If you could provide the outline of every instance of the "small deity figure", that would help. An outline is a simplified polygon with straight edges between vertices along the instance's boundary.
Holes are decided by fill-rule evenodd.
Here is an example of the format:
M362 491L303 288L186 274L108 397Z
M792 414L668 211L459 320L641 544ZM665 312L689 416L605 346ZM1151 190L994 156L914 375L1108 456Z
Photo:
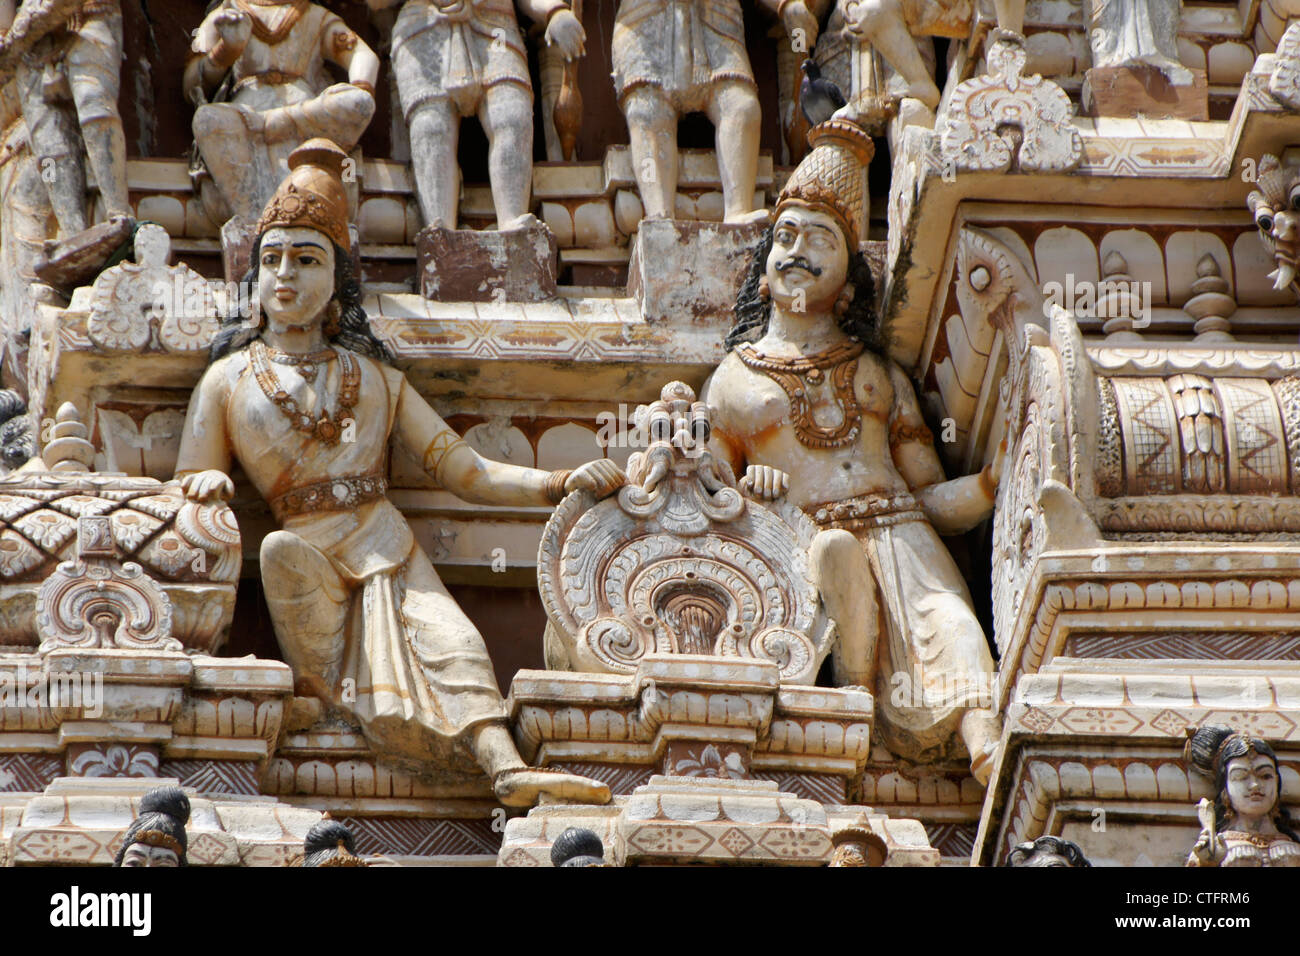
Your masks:
M1214 798L1201 800L1197 812L1203 828L1187 859L1186 866L1259 867L1300 866L1300 835L1294 830L1287 809L1281 805L1280 776L1276 754L1265 740L1218 725L1205 725L1190 735L1184 756L1195 770L1213 780Z
M1079 868L1092 866L1078 845L1070 841L1049 835L1040 837L1033 841L1019 844L1009 854L1005 865L1011 867L1072 867Z
M354 836L348 826L332 819L326 814L324 819L312 826L304 839L303 867L365 867L369 865L363 858L357 855Z
M263 588L281 650L294 672L297 692L358 723L380 759L427 780L469 755L492 779L497 799L510 806L532 805L542 794L584 802L608 802L609 788L588 778L526 767L515 746L483 638L446 589L406 520L385 495L387 450L395 437L443 488L475 503L544 506L581 487L603 498L620 488L626 476L608 459L553 473L485 460L446 424L390 362L389 350L370 331L348 255L348 206L341 175L347 155L334 143L313 139L290 155L290 173L269 202L256 226L254 317L226 322L212 345L212 363L192 395L176 472L188 497L203 502L233 494L228 468L236 458L282 528L265 537L259 554Z
M127 829L113 863L114 867L177 867L186 865L187 836L185 827L190 815L190 803L183 790L177 787L158 787L147 792L142 799L138 816Z
M933 64L927 64L917 45L917 37L943 36L953 38L966 38L974 12L974 0L838 0L829 25L830 30L840 27L846 35L855 37L875 49L901 77L908 97L918 100L931 111L937 109L941 94L933 79ZM1019 35L1023 30L1025 0L994 0L998 25L1003 34Z
M0 44L0 60L21 47L16 69L16 82L32 154L35 159L63 240L87 230L87 163L93 175L108 219L129 220L134 216L128 198L126 140L117 104L123 51L123 23L119 0L24 0ZM0 6L0 21L8 19Z
M184 78L185 95L197 106L192 127L199 158L220 195L204 190L203 201L214 221L220 223L231 217L253 221L287 171L287 156L298 144L315 137L328 138L350 152L372 119L379 61L373 51L332 11L308 0L225 0L208 14L196 32ZM331 62L347 72L348 83L334 83L326 67Z
M631 159L646 219L674 218L678 178L677 127L680 117L689 112L704 112L716 127L716 154L727 222L761 221L767 214L754 208L761 116L756 84L745 46L743 15L740 0L625 0L618 6L612 38L613 73L617 97L628 124ZM779 15L787 35L799 35L809 48L817 38L818 22L803 0L763 0L764 5Z
M1193 83L1193 74L1178 60L1177 35L1181 19L1182 0L1090 0L1089 37L1093 67L1115 67L1150 66L1162 72L1173 85L1184 86Z
M408 126L416 193L426 226L456 229L459 194L458 139L462 117L477 115L489 142L488 171L499 230L525 227L536 221L529 211L531 193L534 119L527 51L511 0L405 0L392 30L392 64L403 114ZM557 47L567 62L585 55L585 30L564 0L516 0L519 11L545 26L545 43ZM367 0L373 10L391 7L404 0Z
M978 781L988 781L1001 725L991 705L994 664L962 575L936 532L963 533L991 514L1002 454L979 474L947 481L907 374L881 351L872 303L874 291L870 268L858 245L867 202L863 174L873 152L866 131L846 120L830 120L808 135L812 150L792 175L777 202L774 224L756 249L736 305L737 321L726 341L729 353L704 387L712 417L714 450L760 497L786 496L824 530L812 542L810 560L826 609L839 631L833 654L835 684L876 687L877 731L889 750L909 760L930 761L961 753L949 744L958 732Z

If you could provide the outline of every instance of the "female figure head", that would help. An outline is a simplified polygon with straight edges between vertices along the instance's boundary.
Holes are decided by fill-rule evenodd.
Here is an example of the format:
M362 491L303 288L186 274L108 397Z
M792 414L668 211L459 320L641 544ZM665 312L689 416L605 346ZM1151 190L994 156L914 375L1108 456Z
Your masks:
M160 787L147 792L141 802L139 815L127 829L113 865L117 867L177 867L186 865L187 837L185 827L190 815L190 803L184 792L179 787Z
M1226 726L1208 725L1197 729L1188 740L1187 755L1193 767L1214 781L1214 827L1218 831L1233 829L1260 832L1278 831L1299 842L1300 838L1293 830L1287 811L1281 804L1281 780L1275 751L1263 739L1236 732Z

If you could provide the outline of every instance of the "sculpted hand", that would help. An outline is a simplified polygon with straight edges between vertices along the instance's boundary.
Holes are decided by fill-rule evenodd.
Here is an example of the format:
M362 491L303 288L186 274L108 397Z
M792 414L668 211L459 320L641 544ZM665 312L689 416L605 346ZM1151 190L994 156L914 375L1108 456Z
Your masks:
M585 31L577 17L569 9L560 9L549 19L545 32L545 41L548 46L557 46L567 62L585 55Z
M992 461L981 471L981 482L990 498L995 498L1006 457L1008 448L1006 439L1002 439Z
M242 11L234 8L229 8L219 12L214 21L214 26L224 44L235 51L242 51L246 46L251 36L252 28L252 22L250 17Z
M180 479L181 487L187 498L194 501L207 502L227 501L234 495L234 486L230 478L221 471L213 470L207 470L188 474Z
M805 48L810 50L815 43L819 33L819 27L818 20L807 7L803 0L791 0L783 7L782 16L783 25L788 36L794 37L796 29L802 31Z
M617 464L607 459L599 459L582 465L570 475L565 484L565 494L581 489L593 492L598 500L613 494L627 482L626 474Z
M749 465L743 479L738 483L742 493L758 500L773 501L781 497L789 490L789 475L783 471L769 466Z
M1211 844L1209 832L1203 831L1192 849L1192 854L1202 866L1213 866L1218 864L1226 853L1220 842L1216 840Z

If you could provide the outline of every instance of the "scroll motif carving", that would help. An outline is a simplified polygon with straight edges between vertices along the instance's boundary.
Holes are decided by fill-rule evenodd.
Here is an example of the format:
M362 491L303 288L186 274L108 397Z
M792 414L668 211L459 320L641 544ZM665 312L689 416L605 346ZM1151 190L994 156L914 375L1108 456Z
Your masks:
M648 653L707 654L776 661L783 683L811 683L830 648L833 629L821 609L807 566L807 550L817 529L798 509L783 502L764 507L742 497L727 464L712 457L706 446L709 430L707 409L682 382L664 387L661 400L641 409L641 423L651 437L650 448L629 460L629 484L614 498L595 505L587 492L571 493L548 522L539 551L539 585L555 639L574 670L630 674Z
M1004 38L993 44L988 53L989 73L960 83L953 94L940 134L940 148L944 164L960 171L982 171L1065 172L1076 168L1084 157L1080 132L1071 125L1073 106L1062 88L1038 75L1022 76L1027 58L1023 44ZM1007 131L1012 129L1019 131L1015 137Z
M79 517L77 526L78 548L76 560L62 563L39 589L36 605L36 628L41 639L40 650L44 654L59 647L145 649L180 652L182 643L171 635L172 609L168 597L136 562L120 563L116 557L110 518L101 515Z

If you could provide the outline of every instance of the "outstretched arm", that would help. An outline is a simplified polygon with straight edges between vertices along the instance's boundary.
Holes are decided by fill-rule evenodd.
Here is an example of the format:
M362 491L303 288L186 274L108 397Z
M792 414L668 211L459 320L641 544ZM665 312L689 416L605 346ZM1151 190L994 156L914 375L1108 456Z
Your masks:
M996 490L996 475L992 465L977 474L947 480L933 443L933 437L924 422L911 382L898 366L891 364L890 375L894 396L889 425L889 442L892 458L899 472L915 494L918 503L936 530L943 534L955 534L970 530L991 514Z
M196 31L191 50L191 57L184 72L183 87L187 99L197 105L204 103L220 84L227 71L239 60L251 36L253 22L247 14L227 2L211 12Z
M424 470L446 489L466 501L480 504L545 506L555 504L568 492L582 488L604 498L626 482L622 470L606 458L591 462L572 472L551 472L494 461L480 456L452 430L403 377L397 411L395 431L400 441L421 460Z
M233 494L233 484L227 476L231 466L231 454L225 422L227 392L225 379L220 369L216 367L209 369L193 392L184 425L175 474L187 496L197 500L229 499Z

